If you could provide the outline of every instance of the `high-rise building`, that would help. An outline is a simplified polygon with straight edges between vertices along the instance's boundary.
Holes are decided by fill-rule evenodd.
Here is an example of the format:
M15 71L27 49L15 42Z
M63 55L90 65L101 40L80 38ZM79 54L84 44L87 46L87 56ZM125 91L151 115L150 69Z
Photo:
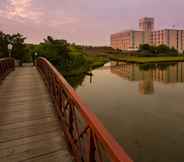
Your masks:
M154 18L144 17L146 18L141 18L139 21L139 31L135 30L130 30L117 33L111 35L111 44L112 48L116 49L127 50L138 50L139 46L142 44L146 44L153 45L157 46L163 44L168 46L168 47L177 49L179 52L183 52L184 50L184 30L174 29L165 29L154 31Z
M142 31L146 32L150 32L154 30L154 18L149 17L145 17L140 19L139 20L139 29Z

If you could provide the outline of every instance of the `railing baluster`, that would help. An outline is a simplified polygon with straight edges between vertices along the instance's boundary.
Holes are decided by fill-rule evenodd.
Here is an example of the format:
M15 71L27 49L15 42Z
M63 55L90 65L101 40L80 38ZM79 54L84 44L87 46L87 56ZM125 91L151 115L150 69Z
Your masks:
M59 117L60 117L64 132L68 141L69 145L71 148L75 157L76 162L106 162L107 160L113 162L133 162L124 151L121 147L111 135L103 126L97 118L81 100L73 89L56 69L53 65L44 58L39 58L37 61L37 67L41 74L47 86L54 103L57 109ZM104 147L99 147L100 144ZM106 155L103 157L104 153Z
M14 70L15 66L14 59L12 58L3 58L1 59L0 60L0 81L1 81L7 76L5 75L9 75L7 74Z
M90 136L89 149L89 162L96 162L96 161L95 158L96 160L95 156L95 152L96 148L95 147L94 138L92 130L90 130Z

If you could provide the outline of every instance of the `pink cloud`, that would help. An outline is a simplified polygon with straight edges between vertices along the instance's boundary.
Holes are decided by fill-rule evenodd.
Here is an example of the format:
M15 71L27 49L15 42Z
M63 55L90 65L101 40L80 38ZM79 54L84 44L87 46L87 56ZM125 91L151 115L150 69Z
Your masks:
M0 10L0 16L6 17L7 18L11 20L11 19L19 21L23 21L24 19L28 19L33 21L35 22L39 22L40 19L44 12L36 10L32 8L32 0L8 0L6 5L5 8Z
M84 44L103 45L109 45L110 40L109 36L111 33L120 31L129 28L133 29L137 28L138 18L145 16L152 16L156 18L156 26L161 27L171 27L174 23L177 27L184 28L182 13L184 4L184 0L167 0L167 3L163 3L159 0L155 0L151 3L147 0L116 0L116 4L113 0L91 0L93 1L85 0L0 0L0 30L7 32L14 33L19 32L24 34L28 38L27 40L31 42L40 42L45 36L50 35L59 38L63 38L70 41ZM168 10L176 11L178 12L173 12L168 15Z
M49 14L43 10L34 8L32 4L33 2L33 0L8 0L6 5L5 8L0 10L0 16L5 17L10 20L15 20L19 22L31 21L31 23L43 23L47 22L48 26L54 27L66 24L70 24L78 22L79 20L77 17L73 16L69 16L62 10L59 11L55 16L51 14ZM53 19L52 17L54 16L55 18Z

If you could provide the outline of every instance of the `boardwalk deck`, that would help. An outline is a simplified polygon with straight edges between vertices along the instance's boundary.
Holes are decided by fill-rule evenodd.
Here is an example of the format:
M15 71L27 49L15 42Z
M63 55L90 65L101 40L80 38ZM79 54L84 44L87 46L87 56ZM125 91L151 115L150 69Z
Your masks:
M0 86L0 162L17 162L19 161L34 162L40 161L38 162L69 162L73 161L66 144L64 139L64 135L62 131L56 114L48 93L44 84L38 72L35 67L30 66L26 66L21 68L16 68L16 70L8 75L5 79Z

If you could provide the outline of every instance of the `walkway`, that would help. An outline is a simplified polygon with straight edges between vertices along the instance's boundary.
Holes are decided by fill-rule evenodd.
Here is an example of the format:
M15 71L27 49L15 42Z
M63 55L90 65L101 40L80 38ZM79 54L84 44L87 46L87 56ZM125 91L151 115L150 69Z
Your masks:
M26 66L21 68L17 68L14 72L10 73L2 83L0 86L0 162L18 162L22 161L29 162L51 162L71 162L72 158L68 150L67 146L65 142L64 135L61 129L60 124L54 110L53 106L46 88L44 85L39 73L36 69L31 66Z

